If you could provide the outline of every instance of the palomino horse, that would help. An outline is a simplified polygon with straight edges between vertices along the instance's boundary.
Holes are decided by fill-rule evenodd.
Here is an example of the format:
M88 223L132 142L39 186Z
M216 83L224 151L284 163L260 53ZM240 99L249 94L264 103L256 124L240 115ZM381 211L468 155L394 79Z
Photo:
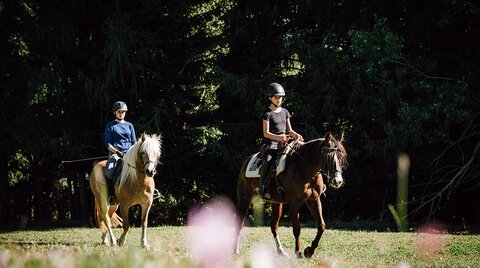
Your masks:
M344 136L338 141L328 132L324 138L313 140L303 144L288 158L283 172L277 175L277 179L272 181L269 188L271 197L269 201L272 206L271 229L277 248L278 255L287 255L282 247L278 234L278 227L282 212L282 207L284 203L289 203L289 214L292 222L293 232L295 239L295 253L298 258L302 257L300 249L300 237L299 206L305 201L317 224L317 234L310 247L305 248L304 253L305 257L311 257L315 250L326 227L322 214L322 209L320 197L324 187L322 173L327 177L329 186L336 189L343 185L342 171L346 166L346 150L342 144ZM244 223L244 219L253 197L258 195L259 183L259 178L247 178L245 174L247 164L252 156L250 156L244 163L240 171L238 180L237 193L238 198L237 211L238 224L235 230L234 252L239 254L239 235ZM280 194L277 190L278 185L284 188L284 194Z
M129 207L140 203L142 210L142 220L141 245L145 248L149 248L146 235L148 218L148 214L153 202L153 197L155 186L153 178L156 172L156 166L159 161L161 153L161 145L160 136L143 134L140 138L128 151L123 158L124 163L119 178L119 186L115 185L115 189L117 204L109 206L107 202L108 197L105 173L106 160L98 163L94 166L90 176L90 187L95 198L95 204L98 224L102 232L102 243L106 245L118 245L112 231L112 226L111 217L118 217L115 212L120 207L121 216L123 217L123 232L118 243L122 247L126 241L126 237L130 226L128 216Z

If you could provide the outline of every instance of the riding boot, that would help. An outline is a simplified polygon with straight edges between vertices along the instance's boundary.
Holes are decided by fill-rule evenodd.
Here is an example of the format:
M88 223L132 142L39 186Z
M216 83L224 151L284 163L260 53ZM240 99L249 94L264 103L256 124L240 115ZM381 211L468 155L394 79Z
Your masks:
M269 164L268 162L264 162L260 169L260 196L265 199L267 199L267 200L271 198L270 193L269 195L268 190L265 182L269 169Z
M108 192L109 197L108 197L107 201L109 205L114 205L116 204L115 193L115 189L114 182L113 178L107 178L107 182Z

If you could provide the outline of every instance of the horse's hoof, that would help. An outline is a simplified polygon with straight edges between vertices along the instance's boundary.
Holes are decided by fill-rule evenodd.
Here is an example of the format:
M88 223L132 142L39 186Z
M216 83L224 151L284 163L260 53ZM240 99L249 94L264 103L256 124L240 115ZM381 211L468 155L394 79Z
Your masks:
M288 254L282 249L280 249L277 251L278 255L283 256L287 256Z
M310 247L306 247L308 248L305 248L304 252L304 256L307 258L311 258L313 256L314 250Z
M150 245L149 244L145 244L141 246L143 247L143 248L148 251L150 250Z
M299 251L297 252L295 252L295 254L297 258L298 259L299 259L303 258L301 252Z

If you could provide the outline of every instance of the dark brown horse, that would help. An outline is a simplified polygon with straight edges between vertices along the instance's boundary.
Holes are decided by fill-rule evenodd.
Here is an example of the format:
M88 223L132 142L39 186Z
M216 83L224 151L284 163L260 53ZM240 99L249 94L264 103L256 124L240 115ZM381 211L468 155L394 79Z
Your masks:
M271 198L269 201L272 207L271 229L277 248L278 254L287 255L282 247L278 234L278 227L281 216L283 204L289 203L289 214L292 222L293 232L295 239L295 253L298 258L302 257L300 246L299 206L305 202L317 224L317 234L310 247L305 248L304 253L305 257L311 257L315 250L326 227L322 214L322 208L320 198L324 186L322 172L331 188L340 188L343 184L342 170L346 167L346 150L342 144L344 136L338 141L328 132L324 138L313 140L302 145L287 159L285 170L277 175L277 179L271 181L279 183L269 186ZM235 231L234 252L239 254L239 235L244 223L244 219L253 197L258 195L259 187L259 178L246 178L245 172L251 156L244 163L239 174L237 190L238 201L237 208L238 225ZM283 187L284 194L278 193L277 186Z

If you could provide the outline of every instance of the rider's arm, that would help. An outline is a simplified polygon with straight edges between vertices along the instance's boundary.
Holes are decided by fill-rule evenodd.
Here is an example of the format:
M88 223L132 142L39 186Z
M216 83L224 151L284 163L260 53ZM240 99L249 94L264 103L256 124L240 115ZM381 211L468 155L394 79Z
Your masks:
M131 143L132 145L136 143L137 141L137 140L134 127L132 123L131 128Z
M107 126L105 130L105 146L108 150L109 151L114 154L118 151L111 143L113 142L112 140L112 136L111 129Z
M288 117L286 125L286 130L287 134L300 141L303 141L303 137L299 134L297 133L292 129L290 120Z
M115 147L110 144L109 145L107 148L108 150L114 154L118 152L119 150L115 148Z

